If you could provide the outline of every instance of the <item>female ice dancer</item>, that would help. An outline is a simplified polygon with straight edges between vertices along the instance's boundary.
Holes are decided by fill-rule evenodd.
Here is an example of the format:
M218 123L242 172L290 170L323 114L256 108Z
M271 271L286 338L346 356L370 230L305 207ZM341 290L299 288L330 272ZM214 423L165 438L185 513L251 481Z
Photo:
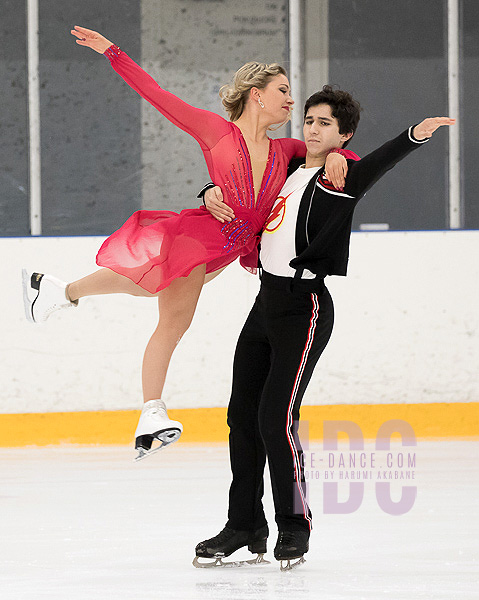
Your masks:
M93 295L119 293L158 298L160 318L146 349L142 369L144 405L135 435L139 459L177 440L183 431L181 423L169 419L161 397L168 367L174 349L191 323L202 286L238 257L243 267L254 273L257 265L257 244L259 235L286 177L288 162L294 157L306 155L304 143L293 139L269 139L266 132L271 126L288 120L293 103L285 70L277 64L248 63L239 69L231 86L224 86L220 92L231 120L226 120L214 113L194 108L163 89L123 51L99 33L77 26L71 32L77 43L106 56L114 69L128 84L172 122L197 140L203 152L211 178L224 189L227 204L234 208L235 218L222 224L203 208L184 210L179 214L169 211L138 211L104 242L97 255L97 264L103 268L79 280L67 284L49 275L24 272L24 294L27 317L34 322L43 322L54 310L77 305L80 298ZM344 157L331 154L327 168L331 181L339 180L345 164ZM153 439L158 439L161 445L152 451ZM349 157L355 153L339 151Z

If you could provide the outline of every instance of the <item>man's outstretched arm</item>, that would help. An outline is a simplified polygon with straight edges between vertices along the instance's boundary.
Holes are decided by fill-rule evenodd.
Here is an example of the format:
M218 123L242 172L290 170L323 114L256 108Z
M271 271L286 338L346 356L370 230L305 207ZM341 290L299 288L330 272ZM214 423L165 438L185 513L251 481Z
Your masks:
M389 170L412 151L427 142L436 130L443 126L449 126L455 124L455 119L447 117L432 117L424 120L383 145L367 155L358 162L349 162L349 170L344 191L349 195L356 197L361 196Z

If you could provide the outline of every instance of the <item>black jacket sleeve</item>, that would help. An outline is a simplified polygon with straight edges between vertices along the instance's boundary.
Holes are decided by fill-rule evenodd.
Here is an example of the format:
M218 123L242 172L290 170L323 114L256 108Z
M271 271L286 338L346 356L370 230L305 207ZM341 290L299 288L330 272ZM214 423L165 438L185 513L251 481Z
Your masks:
M413 126L395 138L387 142L367 155L359 161L348 160L348 172L344 189L344 192L359 199L363 195L388 171L394 167L397 163L418 147L429 141L428 139L420 141L415 139L412 134Z
M296 249L297 255L290 263L291 267L300 270L306 268L320 277L333 274L346 275L349 252L349 241L354 210L359 199L389 170L412 151L428 140L420 141L413 139L412 127L358 161L348 160L348 172L344 189L344 193L335 195L317 186L315 181L310 181L304 195L310 203L303 211L300 205L296 234Z
M213 182L208 182L208 183L204 185L200 192L198 193L197 197L198 199L202 199L204 206L205 204L205 194L207 190L212 188L216 186L215 185Z

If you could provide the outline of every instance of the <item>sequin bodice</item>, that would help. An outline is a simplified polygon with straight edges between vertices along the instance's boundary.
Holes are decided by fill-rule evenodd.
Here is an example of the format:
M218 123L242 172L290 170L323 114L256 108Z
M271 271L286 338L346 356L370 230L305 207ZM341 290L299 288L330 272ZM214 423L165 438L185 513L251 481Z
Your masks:
M229 250L245 243L260 232L286 178L288 164L292 157L305 155L305 144L299 140L284 138L270 140L269 153L261 185L255 197L250 156L246 143L240 130L235 124L212 112L195 108L163 89L125 53L115 46L111 46L105 53L112 66L129 85L173 123L194 137L201 146L212 182L222 187L226 202L234 209L236 218L230 223L224 225L221 229L226 238L225 251Z
M243 219L248 213L255 222L255 231L260 231L285 180L288 163L291 157L291 153L284 149L284 142L292 142L296 140L270 140L268 156L260 187L255 196L250 156L246 143L240 130L234 123L227 122L229 130L210 151L211 167L210 174L214 182L222 187L226 201L235 211L237 218L241 212Z

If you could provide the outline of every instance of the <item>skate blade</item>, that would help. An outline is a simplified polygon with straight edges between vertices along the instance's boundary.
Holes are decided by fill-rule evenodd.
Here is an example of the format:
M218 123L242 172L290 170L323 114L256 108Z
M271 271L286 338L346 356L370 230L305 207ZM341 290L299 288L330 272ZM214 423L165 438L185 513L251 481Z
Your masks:
M298 567L306 562L307 561L303 558L305 557L300 557L296 562L292 563L291 564L291 560L295 560L296 559L291 559L281 560L280 563L280 570L283 572L292 570ZM283 563L287 563L285 564L283 566Z
M214 558L212 561L206 562L201 562L200 557L196 556L191 564L197 568L234 568L270 564L270 561L265 560L263 554L259 554L256 558L246 560L232 561L228 561L224 562L221 557Z
M30 299L29 294L29 290L31 290L30 280L31 274L24 267L22 270L22 277L23 295L25 315L28 321L32 323L35 323L32 312L32 309L34 301ZM38 293L35 295L38 296Z
M135 462L142 460L158 452L173 443L177 441L181 435L181 431L177 429L171 429L157 433L152 437L160 442L160 445L154 448L146 449L141 447L137 448L139 454L134 458Z

